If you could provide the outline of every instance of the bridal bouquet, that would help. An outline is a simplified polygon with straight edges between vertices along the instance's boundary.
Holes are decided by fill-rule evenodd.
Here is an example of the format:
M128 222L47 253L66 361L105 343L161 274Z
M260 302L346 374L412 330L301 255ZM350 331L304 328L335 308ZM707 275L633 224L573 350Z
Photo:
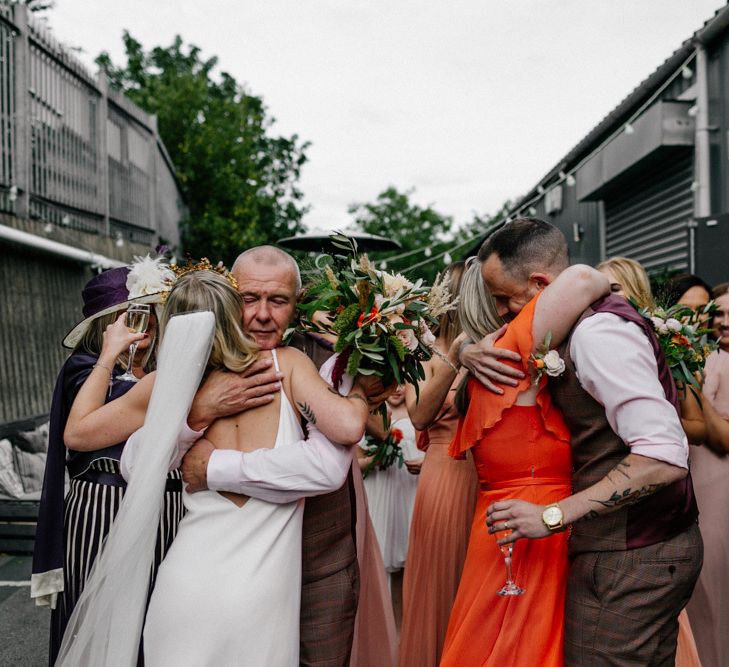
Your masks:
M300 306L300 327L315 333L326 333L338 337L333 350L339 353L331 378L337 389L345 372L352 377L358 374L380 377L383 385L411 383L417 388L418 381L425 378L422 362L430 359L435 352L435 337L430 328L442 314L455 307L457 301L452 298L446 279L438 278L431 288L419 280L414 283L402 275L378 270L366 254L358 255L356 241L341 234L334 234L331 241L347 255L320 255L315 261L313 279L307 288L305 303Z
M642 315L651 321L673 377L679 387L691 387L701 389L697 376L702 377L706 358L717 348L717 343L709 338L710 330L704 326L701 317L711 314L716 307L711 301L700 313L679 304L666 308L658 307L650 311L644 308L638 310Z
M367 455L373 457L372 461L364 473L364 478L373 469L385 470L397 462L398 467L402 467L404 460L402 449L400 443L403 438L403 434L401 430L397 428L393 428L389 432L387 436L384 440L379 440L367 434L365 451Z

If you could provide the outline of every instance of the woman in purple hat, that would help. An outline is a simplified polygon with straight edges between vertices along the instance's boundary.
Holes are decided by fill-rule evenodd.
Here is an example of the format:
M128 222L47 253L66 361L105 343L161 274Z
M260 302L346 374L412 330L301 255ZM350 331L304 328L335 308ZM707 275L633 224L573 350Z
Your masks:
M147 257L128 267L116 268L94 276L83 289L83 318L65 337L63 345L74 350L61 369L54 391L50 416L49 447L38 519L31 585L31 595L39 606L50 606L52 610L50 629L49 664L54 664L68 620L83 589L100 547L120 506L127 485L119 472L119 461L125 442L97 449L72 450L65 445L63 435L69 413L79 389L93 372L110 376L106 402L112 402L134 386L134 382L120 379L129 364L135 376L140 377L154 368L156 344L156 319L151 312L147 334L139 342L132 363L123 354L112 367L99 362L104 332L132 303L158 304L174 279L174 274L158 260ZM182 514L180 472L172 471L167 480L164 510L159 528L155 565L159 564L175 533ZM70 476L70 488L64 499L65 468Z

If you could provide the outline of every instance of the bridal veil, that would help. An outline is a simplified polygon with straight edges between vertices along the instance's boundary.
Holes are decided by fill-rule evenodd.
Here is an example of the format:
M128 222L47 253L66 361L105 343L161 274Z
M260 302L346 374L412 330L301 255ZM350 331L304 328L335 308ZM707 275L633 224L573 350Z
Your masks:
M168 468L176 452L177 436L186 420L193 398L201 380L210 352L215 324L214 315L208 311L178 315L170 319L165 331L159 354L157 375L147 411L133 475L129 481L121 506L66 629L56 665L68 667L91 666L134 667L137 663L139 644L144 621L157 532Z

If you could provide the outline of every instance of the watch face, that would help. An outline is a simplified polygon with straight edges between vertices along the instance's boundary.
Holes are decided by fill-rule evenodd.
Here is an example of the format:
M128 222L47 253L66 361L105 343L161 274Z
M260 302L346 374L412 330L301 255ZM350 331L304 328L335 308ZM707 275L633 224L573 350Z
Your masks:
M559 523L562 519L562 511L557 507L548 507L543 514L544 521L549 525L555 525Z

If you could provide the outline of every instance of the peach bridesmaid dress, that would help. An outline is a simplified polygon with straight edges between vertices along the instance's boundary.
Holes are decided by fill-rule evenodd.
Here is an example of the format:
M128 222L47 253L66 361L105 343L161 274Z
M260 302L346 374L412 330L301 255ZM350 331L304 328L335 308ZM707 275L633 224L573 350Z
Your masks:
M448 454L448 447L456 431L458 415L452 402L459 377L447 397L438 419L427 431L429 446L422 466L411 526L403 588L403 619L401 633L399 667L437 667L440 660L451 610L459 584L464 563L475 505L478 483L473 461L452 459Z

